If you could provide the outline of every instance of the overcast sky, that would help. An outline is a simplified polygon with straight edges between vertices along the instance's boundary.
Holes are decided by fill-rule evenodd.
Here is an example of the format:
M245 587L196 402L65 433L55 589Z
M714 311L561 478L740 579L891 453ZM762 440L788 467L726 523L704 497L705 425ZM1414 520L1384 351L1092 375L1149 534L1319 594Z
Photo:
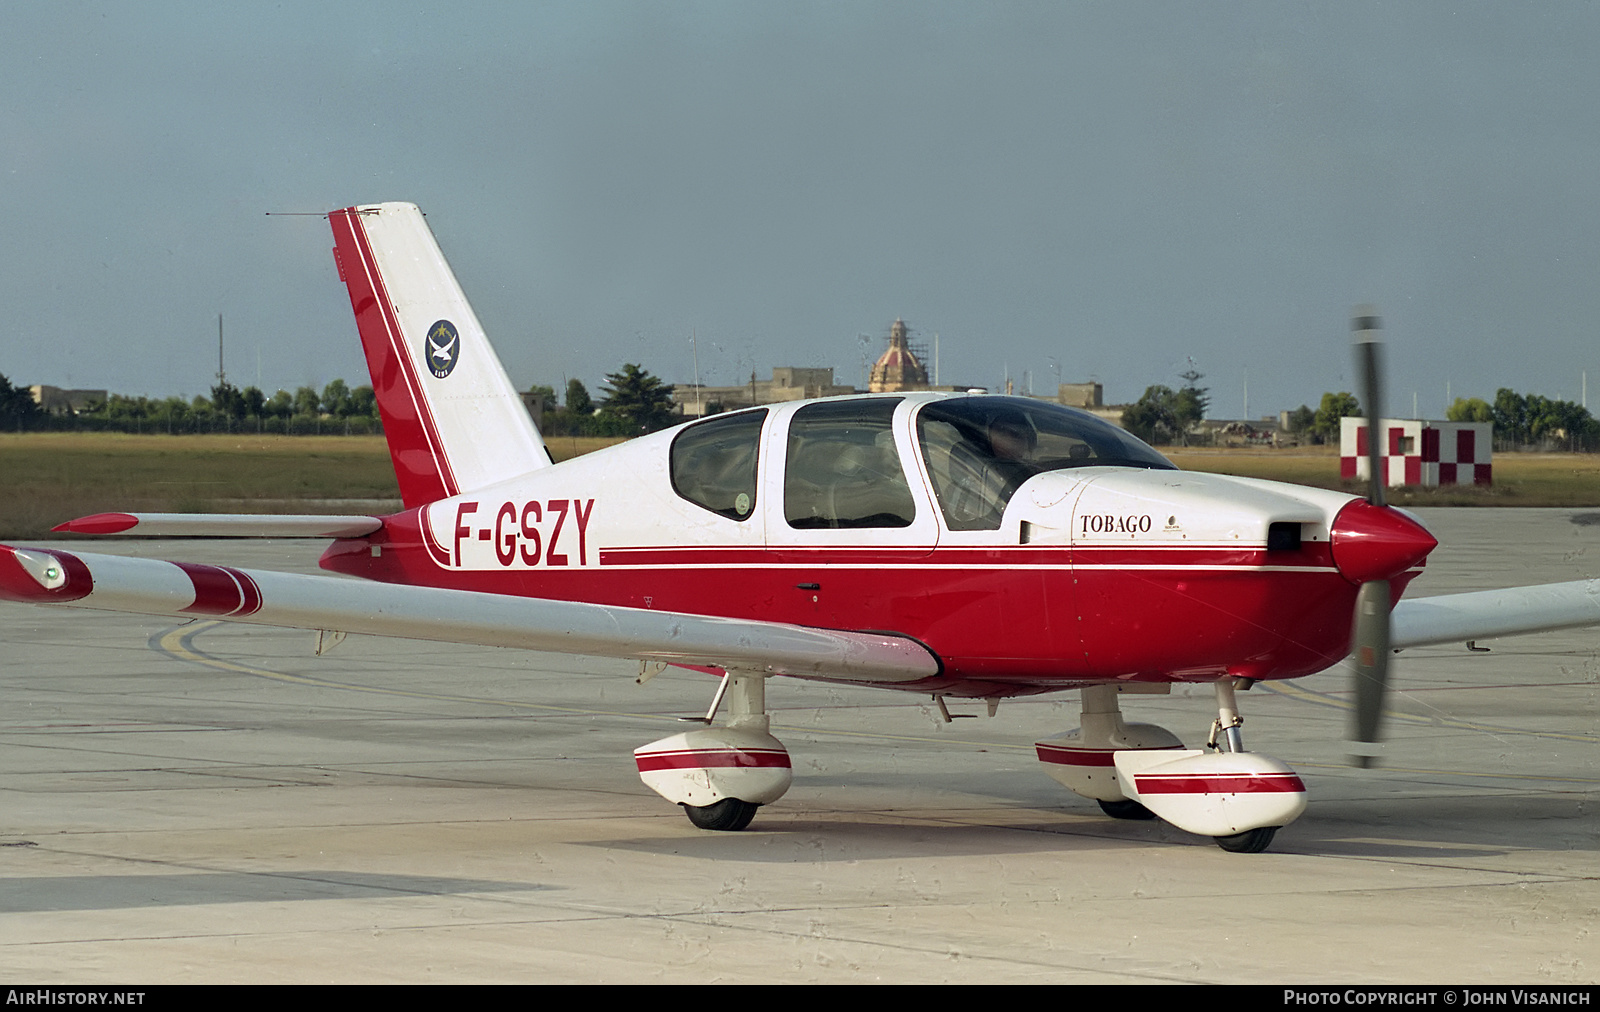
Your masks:
M367 378L325 220L265 215L394 199L420 203L517 386L582 378L591 388L626 361L675 383L693 380L690 333L698 333L702 381L733 384L777 365L825 365L857 385L897 315L930 347L939 335L941 380L989 386L1098 379L1119 403L1177 377L1192 357L1223 417L1259 416L1354 386L1346 320L1355 303L1377 303L1389 329L1391 414L1441 414L1447 393L1492 397L1497 385L1577 400L1585 370L1600 384L1600 7L1575 3L756 3L144 4L11 1L0 7L0 371L15 381L155 395L204 393L215 380L217 313L226 315L229 379L271 390Z

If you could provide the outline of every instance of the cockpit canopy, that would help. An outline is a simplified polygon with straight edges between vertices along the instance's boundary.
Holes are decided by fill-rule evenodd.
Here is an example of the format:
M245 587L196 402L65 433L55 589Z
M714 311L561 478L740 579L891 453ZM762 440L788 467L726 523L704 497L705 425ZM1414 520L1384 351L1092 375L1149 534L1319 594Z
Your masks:
M1126 432L1089 414L1045 402L1013 397L974 396L931 399L916 405L915 439L932 478L935 496L950 531L996 530L1012 494L1033 475L1069 468L1103 466L1174 469L1172 463ZM783 520L791 529L908 528L915 523L917 508L906 465L898 448L894 420L905 397L832 398L800 406L789 419L782 474ZM761 408L706 420L685 427L672 441L670 475L679 496L725 518L742 522L754 515L757 495L757 458L769 410Z
M1021 398L984 396L947 399L924 404L917 418L917 437L948 527L951 531L997 530L1007 503L1018 487L1037 474L1069 468L1103 466L1176 469L1172 463L1128 433L1092 415L1045 402Z

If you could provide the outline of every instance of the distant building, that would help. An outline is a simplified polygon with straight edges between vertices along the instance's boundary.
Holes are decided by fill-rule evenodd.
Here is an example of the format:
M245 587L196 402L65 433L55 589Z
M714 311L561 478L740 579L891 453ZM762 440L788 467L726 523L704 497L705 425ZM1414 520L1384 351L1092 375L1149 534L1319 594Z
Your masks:
M1248 446L1265 447L1279 445L1282 428L1279 420L1269 416L1251 420L1203 419L1191 432L1210 436L1213 445L1222 446L1244 447Z
M871 369L868 388L873 393L925 390L929 388L929 376L926 368L910 346L908 329L902 319L897 319L891 327L889 346Z
M1058 385L1057 402L1065 406L1089 409L1103 406L1103 385L1096 382L1086 382L1084 383L1064 383Z
M693 418L717 412L787 401L857 393L854 387L835 384L832 367L790 367L773 367L771 379L759 381L752 372L751 382L737 386L696 386L692 384L676 384L673 393L674 404L684 417Z
M97 390L64 389L46 385L34 385L28 388L32 397L44 413L56 415L74 415L86 409L92 403L105 403L108 399L108 391L103 389Z
M1054 401L1059 404L1085 411L1121 428L1121 418L1128 405L1104 405L1103 400L1103 385L1097 382L1060 383Z
M543 415L546 405L544 395L530 391L519 393L521 400L533 421L536 428L543 427Z
M1379 425L1385 437L1380 458L1388 486L1492 485L1492 423L1381 419ZM1365 418L1346 417L1341 420L1341 478L1366 480L1369 472L1367 427Z

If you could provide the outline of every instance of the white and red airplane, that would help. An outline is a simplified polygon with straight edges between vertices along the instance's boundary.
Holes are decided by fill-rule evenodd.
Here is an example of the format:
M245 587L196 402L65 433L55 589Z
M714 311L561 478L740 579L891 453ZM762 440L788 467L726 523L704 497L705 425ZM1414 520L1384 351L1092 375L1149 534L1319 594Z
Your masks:
M1357 650L1360 742L1374 743L1389 649L1600 622L1600 580L1433 598L1391 606L1436 544L1425 529L1381 498L1181 471L1142 442L1088 414L1024 398L902 393L792 402L713 416L555 465L415 205L388 202L330 213L339 273L349 292L406 508L385 517L94 514L56 528L77 534L333 537L321 567L363 581L0 545L0 597L17 601L606 656L681 665L721 675L704 726L636 749L641 779L705 829L739 830L790 786L790 754L769 732L763 686L773 674L930 694L986 700L1079 688L1084 706L1080 728L1037 745L1046 772L1119 818L1159 817L1235 851L1257 852L1305 808L1305 786L1288 765L1242 747L1234 689L1328 669ZM1206 748L1187 748L1166 729L1122 720L1119 693L1166 690L1174 682L1212 682L1219 714Z

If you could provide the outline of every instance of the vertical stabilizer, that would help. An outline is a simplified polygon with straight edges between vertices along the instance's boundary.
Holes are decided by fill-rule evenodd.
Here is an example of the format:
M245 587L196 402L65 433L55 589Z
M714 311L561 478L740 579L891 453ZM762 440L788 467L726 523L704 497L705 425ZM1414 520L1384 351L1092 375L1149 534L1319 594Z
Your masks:
M550 464L544 444L454 277L418 207L406 202L351 207L329 214L340 277L347 285L404 503L409 508L489 485Z

